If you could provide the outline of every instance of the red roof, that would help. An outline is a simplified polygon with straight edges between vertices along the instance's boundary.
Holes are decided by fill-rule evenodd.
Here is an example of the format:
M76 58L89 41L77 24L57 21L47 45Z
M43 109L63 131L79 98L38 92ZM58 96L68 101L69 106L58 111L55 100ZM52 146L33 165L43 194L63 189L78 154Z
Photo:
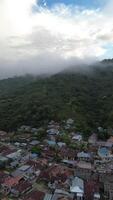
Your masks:
M40 159L37 161L30 160L26 163L29 165L33 167L35 168L33 169L43 169L47 164L47 160L45 159Z
M50 167L46 170L43 170L40 175L40 178L45 179L48 181L52 180L50 181L60 180L64 182L65 182L68 177L72 175L73 175L73 171L67 167L60 165L54 165Z
M30 182L26 181L23 181L21 182L17 185L14 187L14 189L21 193L31 188L32 188L32 184Z
M4 171L0 171L0 183L1 185L4 181L7 176L8 178L8 173L7 175Z
M40 191L35 190L31 192L27 195L25 195L27 196L22 199L24 200L43 200L43 199L45 195L45 193Z
M14 177L8 177L4 180L3 184L7 186L7 187L11 187L17 185L22 178L23 177L20 176L16 177L12 178Z
M10 148L11 147L6 146L2 146L1 148L0 146L0 152L3 156L7 156L7 155L12 153L16 151L15 150Z
M93 198L94 193L98 193L99 191L99 186L98 182L92 181L88 180L90 181L85 182L85 199L88 200L92 200Z

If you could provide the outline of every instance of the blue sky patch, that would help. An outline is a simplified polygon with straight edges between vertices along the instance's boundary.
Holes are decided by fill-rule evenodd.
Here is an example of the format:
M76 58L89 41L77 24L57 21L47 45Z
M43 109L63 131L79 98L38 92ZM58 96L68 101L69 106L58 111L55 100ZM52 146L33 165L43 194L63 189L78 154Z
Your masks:
M40 5L43 5L41 6L46 5L49 7L53 6L53 5L62 3L66 5L70 5L71 3L71 5L80 6L87 8L97 8L102 6L101 2L98 0L40 0Z

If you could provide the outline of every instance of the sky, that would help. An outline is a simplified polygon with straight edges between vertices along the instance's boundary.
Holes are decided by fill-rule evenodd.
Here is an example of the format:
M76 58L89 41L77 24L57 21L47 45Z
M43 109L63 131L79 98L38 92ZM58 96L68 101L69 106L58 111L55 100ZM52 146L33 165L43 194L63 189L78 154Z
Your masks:
M22 75L28 73L38 74L53 73L59 72L65 68L78 65L78 63L89 63L106 58L112 58L113 56L113 0L43 0L0 0L0 70L0 78L4 78L9 77L16 75Z
M73 5L82 6L86 8L97 8L103 5L103 2L98 0L53 0L55 1L51 0L49 0L45 1L47 0L43 0L39 2L41 6L42 5L43 7L44 4L50 7L51 7L55 4L62 3L66 5Z

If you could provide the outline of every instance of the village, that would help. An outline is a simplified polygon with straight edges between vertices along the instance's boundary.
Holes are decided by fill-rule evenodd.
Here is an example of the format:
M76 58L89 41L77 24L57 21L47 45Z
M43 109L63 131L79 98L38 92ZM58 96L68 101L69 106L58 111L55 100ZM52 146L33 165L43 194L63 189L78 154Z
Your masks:
M74 119L68 119L61 124L51 120L46 127L38 129L23 125L15 132L8 132L0 131L0 200L15 200L13 199L22 200L102 200L113 200L113 138L112 133L106 141L99 140L96 133L92 133L86 140L81 132L77 132L74 126Z

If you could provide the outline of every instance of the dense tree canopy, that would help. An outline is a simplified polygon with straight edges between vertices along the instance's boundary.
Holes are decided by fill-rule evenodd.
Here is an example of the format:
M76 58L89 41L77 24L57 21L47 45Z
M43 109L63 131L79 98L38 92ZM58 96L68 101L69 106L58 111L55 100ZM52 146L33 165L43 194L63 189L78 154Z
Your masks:
M38 127L42 126L47 123L51 119L60 121L69 118L69 117L74 118L76 126L78 130L86 131L86 132L99 126L108 127L113 127L113 60L108 66L107 60L104 64L104 67L96 67L91 71L87 73L71 72L65 72L48 77L43 78L37 77L28 76L22 77L17 77L0 81L0 129L7 130L12 130L24 124L29 125L33 127Z

